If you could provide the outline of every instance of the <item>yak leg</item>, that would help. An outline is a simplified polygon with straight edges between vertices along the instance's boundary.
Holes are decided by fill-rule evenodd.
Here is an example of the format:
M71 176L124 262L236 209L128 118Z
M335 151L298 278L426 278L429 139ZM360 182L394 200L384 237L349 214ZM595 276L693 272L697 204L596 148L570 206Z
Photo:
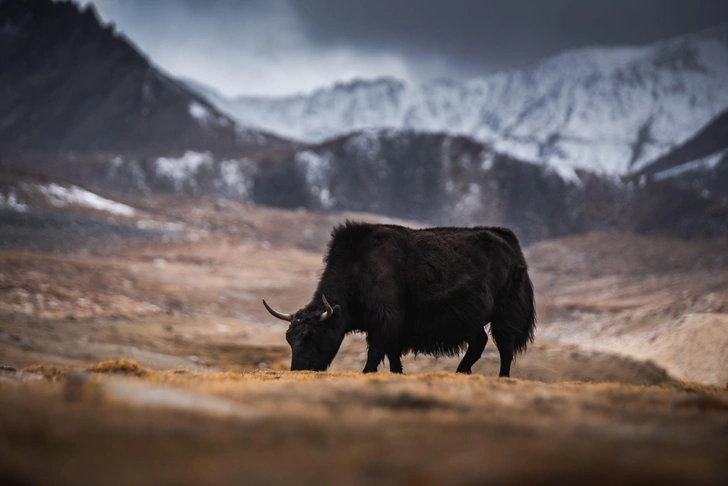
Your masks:
M471 366L480 359L488 340L487 334L484 327L480 327L472 337L468 341L468 348L464 356L457 369L458 374L459 373L471 374Z
M401 361L401 354L398 347L385 341L382 343L382 337L371 339L369 335L367 340L369 344L367 361L363 373L376 372L379 365L383 360L385 356L389 359L391 373L402 373L403 369Z
M383 352L370 346L368 354L367 362L363 371L365 373L376 372L379 364L381 363L385 355L388 358L390 366L390 372L395 373L403 373L403 368L399 352Z
M390 365L390 372L395 373L403 373L403 369L401 361L400 352L388 352L387 355Z
M491 323L491 331L500 355L500 368L499 377L509 377L511 364L514 356L514 338L507 333L498 330L501 328L496 324Z
M399 345L401 333L402 324L393 306L381 305L375 308L372 317L373 322L378 323L367 333L368 353L367 361L363 373L376 372L379 365L383 360L386 354L390 363L390 371L396 373L402 373L402 367L399 350L401 349Z
M511 364L513 360L513 352L512 345L510 342L508 347L504 346L499 346L500 362L500 368L499 377L509 377Z
M366 364L363 370L363 373L367 373L376 372L379 365L385 357L385 352L381 345L374 345L369 341L368 355Z

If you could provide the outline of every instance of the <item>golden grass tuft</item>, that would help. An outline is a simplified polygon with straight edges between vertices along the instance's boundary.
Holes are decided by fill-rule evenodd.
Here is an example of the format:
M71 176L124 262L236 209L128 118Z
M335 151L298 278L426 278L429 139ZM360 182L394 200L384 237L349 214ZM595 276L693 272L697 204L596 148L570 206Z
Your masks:
M41 375L45 378L51 381L55 381L66 377L69 371L69 367L49 364L33 364L22 369L21 372Z
M141 377L150 374L150 370L142 367L135 360L121 359L103 361L93 365L86 366L84 370L89 372L109 374L117 373ZM28 366L20 371L27 373L38 374L51 381L56 381L67 377L74 368L66 366L47 364L34 364Z
M87 366L86 370L91 372L102 373L118 373L134 375L139 377L144 376L150 373L150 371L142 367L134 360L122 359L118 359L114 360L109 360L93 365Z
M681 391L691 392L710 393L724 393L728 392L728 386L724 387L713 386L707 385L702 385L694 382L680 381L682 382L666 383L658 386L674 389Z

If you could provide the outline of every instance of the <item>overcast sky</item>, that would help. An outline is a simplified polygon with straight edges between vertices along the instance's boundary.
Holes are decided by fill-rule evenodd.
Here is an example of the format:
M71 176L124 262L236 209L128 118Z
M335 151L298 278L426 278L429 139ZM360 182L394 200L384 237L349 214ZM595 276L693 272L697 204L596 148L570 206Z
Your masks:
M389 75L413 82L442 77L469 77L525 65L568 48L592 45L629 45L642 44L728 22L728 0L241 0L77 0L81 3L93 3L104 20L112 22L157 63L169 72L205 83L228 95L249 94L276 95L308 91L340 81Z

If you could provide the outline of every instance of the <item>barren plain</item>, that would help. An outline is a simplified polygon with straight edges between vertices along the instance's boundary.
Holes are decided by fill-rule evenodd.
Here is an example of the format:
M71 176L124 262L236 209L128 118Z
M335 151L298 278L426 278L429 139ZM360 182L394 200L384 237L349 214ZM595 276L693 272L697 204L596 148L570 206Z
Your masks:
M347 219L383 220L373 215L280 211L213 199L182 196L110 195L136 210L132 217L80 207L34 208L26 215L3 213L0 271L0 484L11 484L483 484L561 483L578 479L598 484L726 484L728 469L728 241L679 241L611 233L576 236L534 244L525 250L537 291L539 322L536 342L514 365L511 379L497 379L498 355L491 340L471 377L454 374L458 360L408 356L403 362L406 375L361 375L366 348L362 335L349 335L328 373L289 373L290 352L284 338L285 324L267 315L260 298L288 312L307 304L322 268L322 256L332 225Z

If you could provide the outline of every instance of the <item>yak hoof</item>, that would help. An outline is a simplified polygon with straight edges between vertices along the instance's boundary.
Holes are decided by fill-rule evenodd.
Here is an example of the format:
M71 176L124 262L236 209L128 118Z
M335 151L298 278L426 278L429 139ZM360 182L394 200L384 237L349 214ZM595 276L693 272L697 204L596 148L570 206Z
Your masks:
M457 373L468 374L468 375L473 373L472 372L471 369L466 369L468 370L463 369L459 369L458 368Z

